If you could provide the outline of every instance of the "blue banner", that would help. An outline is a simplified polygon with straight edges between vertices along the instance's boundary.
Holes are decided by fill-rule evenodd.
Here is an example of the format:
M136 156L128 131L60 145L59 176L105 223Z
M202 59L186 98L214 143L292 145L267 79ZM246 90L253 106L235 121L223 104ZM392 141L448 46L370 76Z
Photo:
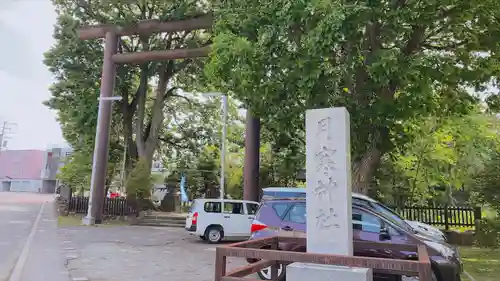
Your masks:
M188 202L188 197L185 189L185 185L186 179L185 175L182 175L180 183L180 187L181 199L182 202Z

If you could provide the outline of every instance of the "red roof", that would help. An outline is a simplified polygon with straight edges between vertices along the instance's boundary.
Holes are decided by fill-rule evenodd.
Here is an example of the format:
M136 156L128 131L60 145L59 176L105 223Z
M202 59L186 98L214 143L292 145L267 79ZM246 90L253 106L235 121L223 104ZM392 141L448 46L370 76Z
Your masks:
M41 173L44 168L44 162L46 151L38 150L2 150L0 153L0 179L5 178L15 179L36 180L41 179Z

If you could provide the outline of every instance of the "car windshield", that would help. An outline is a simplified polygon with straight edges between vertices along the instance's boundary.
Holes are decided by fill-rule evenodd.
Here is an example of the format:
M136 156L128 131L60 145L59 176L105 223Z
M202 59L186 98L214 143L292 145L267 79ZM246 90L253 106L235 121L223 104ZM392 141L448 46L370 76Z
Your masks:
M404 219L395 212L389 208L382 204L378 202L372 202L372 204L376 210L389 219L391 219L393 222L407 230L414 232L416 232Z

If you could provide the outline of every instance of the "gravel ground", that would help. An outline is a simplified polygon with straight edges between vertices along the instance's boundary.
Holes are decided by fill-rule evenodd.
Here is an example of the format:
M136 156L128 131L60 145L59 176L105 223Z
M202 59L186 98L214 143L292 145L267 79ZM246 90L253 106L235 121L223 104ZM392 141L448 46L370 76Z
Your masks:
M58 229L61 247L66 258L66 266L74 280L111 281L162 281L166 280L173 281L214 281L215 247L187 234L183 228L162 228L135 226L110 226L108 227L67 227ZM243 259L228 259L228 270L247 264Z

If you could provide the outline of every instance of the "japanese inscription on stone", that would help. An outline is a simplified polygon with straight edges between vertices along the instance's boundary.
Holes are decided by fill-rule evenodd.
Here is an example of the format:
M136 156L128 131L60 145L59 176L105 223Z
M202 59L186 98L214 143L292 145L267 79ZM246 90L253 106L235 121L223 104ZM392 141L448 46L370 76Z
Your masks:
M316 154L318 165L316 169L319 173L319 171L323 171L324 175L327 176L331 171L335 169L335 162L332 158L334 155L336 151L334 149L330 149L326 146L322 146L318 151Z
M306 113L306 164L307 198L307 252L352 255L352 214L350 177L350 129L348 112L343 108L310 109Z
M323 229L332 227L339 228L339 224L335 222L337 216L335 212L334 208L330 207L331 208L321 208L319 211L319 215L316 216L317 221L316 222L316 226Z
M336 169L333 157L336 151L335 149L328 146L332 137L331 130L331 120L330 116L322 119L317 122L317 132L316 134L319 146L315 155L317 164L316 171L324 173L322 175L328 179L319 179L314 189L314 193L323 203L318 210L318 214L316 216L316 226L321 229L327 229L333 227L338 228L340 227L336 220L336 212L332 206L332 198L331 189L336 187L337 183L330 174Z

